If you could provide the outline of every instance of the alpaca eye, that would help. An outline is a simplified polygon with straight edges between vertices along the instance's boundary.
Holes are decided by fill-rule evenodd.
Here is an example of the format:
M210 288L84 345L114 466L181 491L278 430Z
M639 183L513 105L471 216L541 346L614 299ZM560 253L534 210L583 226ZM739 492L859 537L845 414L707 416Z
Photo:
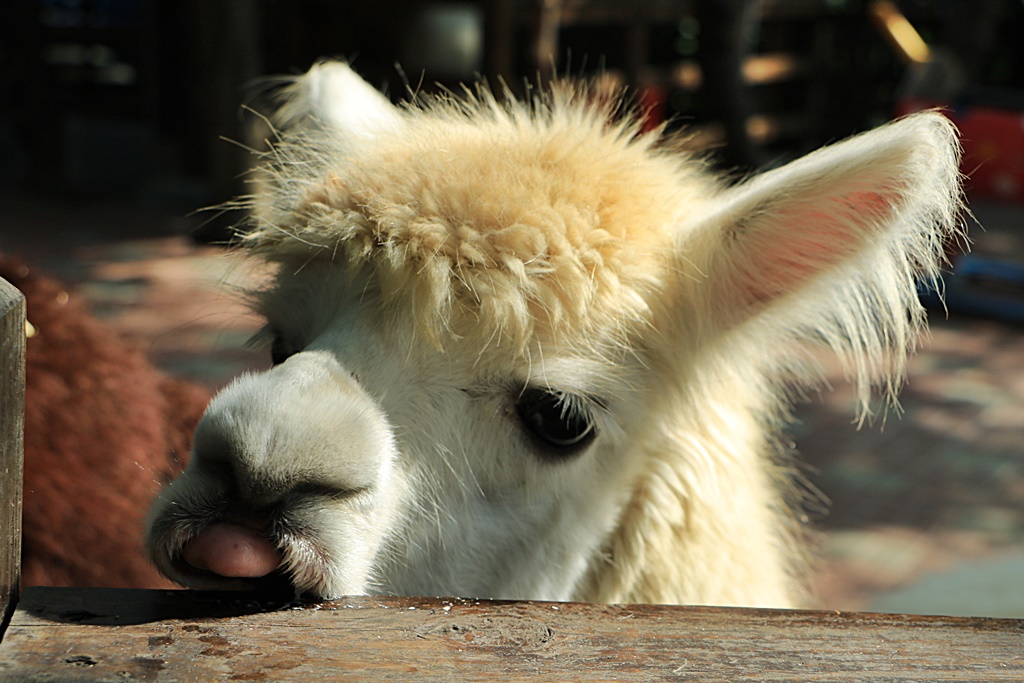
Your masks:
M279 365L287 360L291 356L296 352L280 333L275 332L272 340L271 349L271 359L274 366Z
M576 398L542 388L526 388L519 396L516 408L520 419L526 429L548 450L559 456L571 455L589 444L596 437L596 431L591 414Z

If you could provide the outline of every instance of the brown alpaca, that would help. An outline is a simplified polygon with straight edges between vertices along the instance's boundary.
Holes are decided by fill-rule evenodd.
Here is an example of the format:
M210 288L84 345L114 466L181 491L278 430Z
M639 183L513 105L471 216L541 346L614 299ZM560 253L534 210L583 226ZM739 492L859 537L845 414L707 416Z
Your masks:
M145 512L159 488L180 472L188 458L192 432L210 396L203 388L160 374L140 351L111 328L89 315L82 301L56 281L15 260L0 256L0 276L26 294L27 316L36 333L27 340L23 541L23 585L52 585L130 587L163 587L170 585L150 566L142 547Z

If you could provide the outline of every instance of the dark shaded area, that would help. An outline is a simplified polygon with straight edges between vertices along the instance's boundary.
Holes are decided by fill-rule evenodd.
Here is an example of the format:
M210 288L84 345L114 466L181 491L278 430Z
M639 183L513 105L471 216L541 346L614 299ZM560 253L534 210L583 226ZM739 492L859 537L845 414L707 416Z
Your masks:
M68 591L55 588L36 587L25 590L18 609L34 617L52 622L101 626L124 626L150 623L162 620L186 620L228 618L281 610L294 604L292 595L262 593L189 591L183 590L143 590L129 591L111 588L93 588ZM161 645L161 641L154 641L151 646Z
M387 0L375 3L342 3L319 0L21 0L0 8L0 186L87 201L100 197L162 201L188 208L225 201L245 188L241 178L251 161L247 151L221 138L257 146L267 132L239 104L267 110L268 75L301 73L321 57L350 58L362 75L400 100L407 91L454 87L480 73L493 84L504 81L516 92L550 76L551 68L572 75L605 74L626 87L656 120L710 127L709 141L723 167L741 171L774 163L889 118L908 72L867 16L868 0L825 1L679 0L556 2L505 0L484 3ZM1016 38L1024 29L1024 5L1007 0L966 3L935 3L907 0L898 4L924 36L954 54L974 91L963 96L997 98L1024 84L1024 49ZM748 57L781 57L789 66L771 75L744 79L740 74Z

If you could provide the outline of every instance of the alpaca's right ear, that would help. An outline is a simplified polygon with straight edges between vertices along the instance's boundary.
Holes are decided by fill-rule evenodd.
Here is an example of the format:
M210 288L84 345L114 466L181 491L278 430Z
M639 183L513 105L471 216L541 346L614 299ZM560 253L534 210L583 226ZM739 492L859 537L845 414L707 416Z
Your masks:
M868 409L871 381L881 381L891 391L903 379L906 360L926 319L917 294L917 281L936 283L947 245L960 234L958 222L962 199L958 143L954 126L939 113L927 111L817 151L723 193L712 212L680 242L679 268L698 273L698 304L719 329L736 330L745 322L756 320L762 327L750 331L746 353L761 353L768 357L796 342L823 344L838 353L858 382L862 409Z
M837 297L825 310L851 309L891 297L904 298L891 312L896 317L903 316L902 308L916 303L914 276L936 277L946 241L954 234L961 203L958 143L953 125L940 114L927 111L817 151L730 190L718 199L718 208L694 234L706 244L695 252L705 256L700 267L708 279L704 294L726 318L731 311L734 323L767 309L793 295L834 291ZM693 251L694 243L682 245Z
M315 128L332 135L351 140L369 140L381 132L394 130L402 124L401 112L388 99L359 76L345 62L319 62L283 91L284 103L275 117L275 123L284 129Z

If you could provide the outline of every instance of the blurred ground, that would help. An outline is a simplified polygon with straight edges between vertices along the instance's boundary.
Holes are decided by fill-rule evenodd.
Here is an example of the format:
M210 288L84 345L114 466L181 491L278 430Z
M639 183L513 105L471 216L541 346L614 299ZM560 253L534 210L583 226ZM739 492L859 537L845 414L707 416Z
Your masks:
M820 564L814 588L818 607L1024 617L1024 327L970 316L954 308L947 319L933 311L931 339L912 362L910 382L901 399L903 414L858 431L853 422L853 397L837 368L830 367L831 393L822 393L801 409L791 431L811 483L831 501L828 512L811 516L820 533ZM64 279L76 294L88 300L94 312L145 347L155 362L168 372L217 388L246 368L266 366L268 353L244 348L245 342L261 325L221 283L250 281L255 277L217 247L196 247L187 235L201 220L178 210L139 205L46 201L0 196L0 250L16 254ZM973 206L986 231L973 231L974 252L1024 264L1024 207Z
M824 607L927 613L1024 617L1024 325L973 316L951 304L964 296L953 296L955 275L949 281L951 309L930 311L931 334L911 363L908 384L900 396L901 415L891 415L882 423L856 430L850 422L856 400L837 367L831 366L829 381L836 390L819 396L798 411L799 422L790 429L811 481L830 501L830 510L815 520L823 530L821 564L816 586L819 602ZM971 206L984 230L972 225L972 255L1024 265L1024 207L977 203ZM1016 285L1017 307L1024 301L1024 287Z

